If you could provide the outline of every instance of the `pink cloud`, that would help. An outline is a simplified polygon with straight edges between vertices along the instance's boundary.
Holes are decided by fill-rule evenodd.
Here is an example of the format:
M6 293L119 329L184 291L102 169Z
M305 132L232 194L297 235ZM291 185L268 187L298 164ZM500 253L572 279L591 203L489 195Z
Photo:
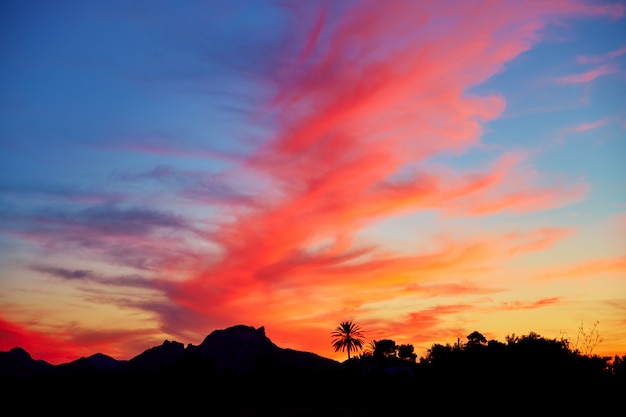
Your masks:
M220 257L181 283L162 282L162 287L171 300L199 317L235 322L253 316L269 326L269 322L307 316L323 299L330 305L346 305L353 315L362 308L368 288L409 288L415 281L414 271L421 271L425 278L437 271L461 271L465 268L485 266L483 262L547 247L568 236L571 230L547 229L511 236L484 237L472 242L451 242L434 253L409 256L405 254L384 253L377 247L368 247L347 239L367 224L390 215L422 209L435 209L458 215L483 215L505 211L528 212L559 207L581 199L586 190L585 184L566 185L544 177L520 155L505 155L481 172L453 172L445 168L426 165L428 158L443 153L459 153L480 143L481 123L499 117L505 105L501 96L469 96L464 91L499 71L506 62L530 47L547 14L567 12L565 3L558 7L540 2L534 7L506 4L481 9L461 4L453 10L434 4L399 2L382 10L374 3L369 8L358 5L341 19L334 18L332 25L309 24L307 35L293 37L307 39L303 54L278 70L273 80L279 90L268 106L267 114L274 114L277 134L244 162L242 168L273 186L258 196L256 207L229 207L230 221L218 225L209 238L220 247ZM607 13L574 3L571 13ZM425 33L411 31L420 25L431 25ZM406 176L400 168L419 166ZM377 300L377 294L367 294L368 300Z
M486 215L498 212L515 212L522 213L562 207L580 200L587 192L588 186L581 182L564 184L560 181L545 177L532 164L526 163L527 156L519 153L503 155L493 166L490 173L482 175L484 179L491 178L488 182L489 187L483 187L477 192L469 193L442 204L442 208L449 214Z
M586 56L578 56L577 61L582 64L595 63L600 63L612 60L613 59L626 53L626 47L623 47L616 50L607 53L602 55Z
M557 83L562 84L577 84L590 82L601 76L618 72L618 68L614 66L605 65L595 69L579 74L574 74L561 77L557 79Z
M568 135L585 132L597 129L610 123L617 123L618 125L622 123L619 117L608 116L591 122L581 123L577 125L564 128L556 135L555 139L557 143L563 143Z
M595 121L596 122L584 123L576 126L571 130L578 132L580 132L595 129L606 124L608 121L607 117L606 118Z

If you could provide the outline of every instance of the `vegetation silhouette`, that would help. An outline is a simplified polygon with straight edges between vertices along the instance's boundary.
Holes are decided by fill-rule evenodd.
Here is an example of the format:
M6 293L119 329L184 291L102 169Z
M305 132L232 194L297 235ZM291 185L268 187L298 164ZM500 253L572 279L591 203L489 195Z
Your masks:
M256 416L414 416L435 411L442 414L478 412L483 415L519 414L607 414L619 407L626 388L626 354L612 358L584 353L564 338L550 339L533 332L526 335L508 335L504 341L489 340L477 330L451 344L435 344L418 360L412 344L398 344L392 339L373 340L363 353L341 362L311 354L278 347L267 338L262 328L237 326L210 334L201 345L195 346L166 341L128 361L118 361L98 354L66 364L54 366L31 358L27 352L19 348L0 353L0 378L5 408L24 415L45 412L61 411L66 415L83 415L95 412L125 414L199 413L207 415ZM357 352L365 340L360 328L351 322L345 322L352 340L350 352Z
M359 326L351 321L342 321L340 324L331 335L333 339L332 345L336 351L342 351L347 350L348 360L350 360L350 352L362 349L362 345L364 337Z

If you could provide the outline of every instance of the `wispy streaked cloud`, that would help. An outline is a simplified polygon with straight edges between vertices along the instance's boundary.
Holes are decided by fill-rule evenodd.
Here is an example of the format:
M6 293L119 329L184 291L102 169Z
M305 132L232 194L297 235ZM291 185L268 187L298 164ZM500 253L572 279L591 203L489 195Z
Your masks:
M74 270L65 268L58 267L54 267L39 265L32 265L31 269L35 271L47 274L64 279L71 280L92 280L97 278L97 275L92 272L91 270L75 269Z
M604 125L608 122L608 118L604 118L590 123L585 123L575 126L575 127L571 129L576 132L581 132L589 130L592 130Z
M618 68L614 66L608 65L604 65L597 68L581 73L568 75L557 78L557 83L562 84L576 84L587 83L592 81L599 77L606 75L611 74L618 72Z
M137 275L124 275L112 277L97 273L91 270L79 269L73 269L37 264L29 266L31 270L62 279L82 283L89 282L109 286L133 287L140 288L153 288L154 286L150 279Z
M589 64L602 63L613 60L613 59L622 55L626 53L626 47L623 47L616 50L611 51L605 54L589 56L581 55L577 57L577 62L584 64Z
M601 275L610 274L620 276L626 276L626 255L613 258L593 259L571 265L556 267L551 270L542 273L535 279L540 280L564 280L588 278L592 278Z
M500 306L499 310L524 310L540 308L553 305L558 304L562 301L560 297L551 297L533 301L519 301L503 302Z
M153 181L165 187L172 185L172 192L201 204L241 204L254 206L255 202L254 190L245 191L246 185L236 184L232 178L229 179L226 173L209 173L202 171L191 171L178 169L168 165L160 165L147 171L133 173L127 172L115 172L110 176L114 179L125 182L134 182Z

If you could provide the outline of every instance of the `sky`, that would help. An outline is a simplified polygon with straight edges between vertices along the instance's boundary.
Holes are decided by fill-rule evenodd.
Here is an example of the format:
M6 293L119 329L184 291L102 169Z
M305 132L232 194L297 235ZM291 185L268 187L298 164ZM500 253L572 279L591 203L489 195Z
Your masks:
M474 331L503 342L507 335L536 333L547 338L567 338L573 348L582 347L584 336L599 333L601 340L593 354L626 355L626 2L620 1L251 1L33 1L0 3L0 352L22 346L34 357L57 365L99 352L125 361L166 340L198 345L212 331L240 324L263 328L277 346L307 351L341 361L347 356L331 347L331 332L343 321L355 321L369 341L384 339L413 345L419 358L434 344L455 343Z

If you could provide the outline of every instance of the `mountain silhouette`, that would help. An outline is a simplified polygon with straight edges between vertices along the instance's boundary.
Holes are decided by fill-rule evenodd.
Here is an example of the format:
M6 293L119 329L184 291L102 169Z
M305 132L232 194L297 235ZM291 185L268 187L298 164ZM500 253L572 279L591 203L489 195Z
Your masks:
M337 369L341 363L313 353L278 347L266 336L264 327L256 328L244 325L236 325L225 329L212 331L198 346L190 344L185 347L181 342L165 340L162 345L152 347L128 360L117 360L110 356L98 353L66 363L54 365L42 360L34 360L28 352L19 346L7 352L0 352L0 380L23 379L45 376L52 377L61 376L111 374L126 375L135 373L156 375L180 372L191 365L240 376L262 371L288 369L308 371Z
M11 378L22 379L26 379L49 373L55 366L43 360L34 360L27 351L20 347L16 347L7 352L0 352L0 380Z
M277 347L266 335L264 327L255 328L250 326L239 325L223 330L217 330L208 335L198 347L189 346L189 349L197 351L201 356L215 362L219 371L229 371L239 374L249 373L261 367L291 367L311 370L320 369L331 369L337 367L339 363L312 353Z
M182 410L193 411L204 408L221 412L215 415L258 415L257 410L266 410L263 415L274 415L287 409L300 409L303 403L309 403L313 392L323 393L322 397L332 398L334 392L333 375L341 371L342 363L308 352L279 347L266 336L264 327L238 325L211 332L199 345L188 344L167 340L160 345L149 348L129 360L120 360L98 353L69 362L56 365L40 360L34 360L27 351L19 347L0 353L0 385L7 404L17 407L25 414L60 411L67 415L84 415L95 411L113 413L160 414L168 409L177 412ZM95 409L89 404L98 404Z

